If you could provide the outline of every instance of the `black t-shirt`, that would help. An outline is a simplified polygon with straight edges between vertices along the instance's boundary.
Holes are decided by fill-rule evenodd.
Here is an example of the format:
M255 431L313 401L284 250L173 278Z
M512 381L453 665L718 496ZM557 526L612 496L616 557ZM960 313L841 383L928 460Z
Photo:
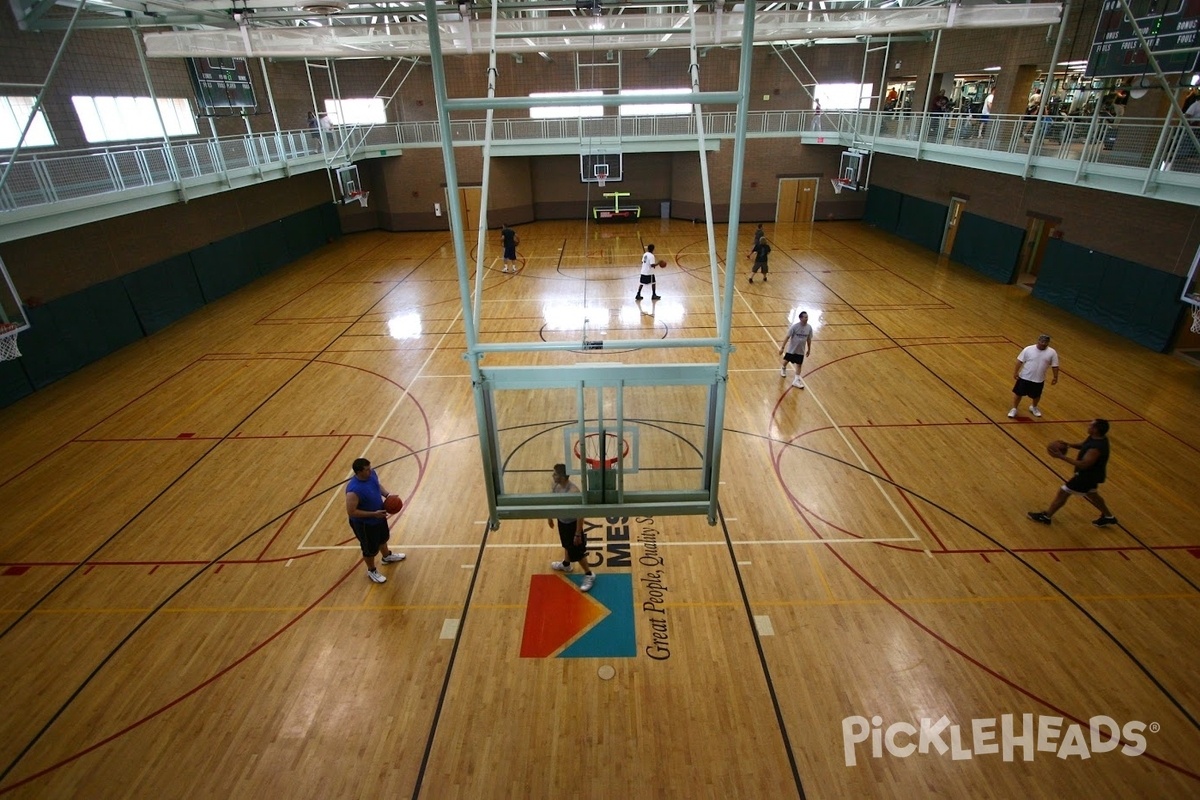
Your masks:
M771 251L770 247L767 243L760 241L755 245L753 249L756 254L755 262L764 263L768 261L768 256Z
M506 227L501 230L503 242L503 246L507 248L515 247L517 243L516 240L516 234L514 230Z
M1082 445L1079 452L1079 458L1083 459L1090 450L1099 450L1100 456L1091 467L1077 469L1076 474L1094 479L1097 484L1106 481L1106 466L1109 456L1109 441L1105 438L1093 438L1089 437Z

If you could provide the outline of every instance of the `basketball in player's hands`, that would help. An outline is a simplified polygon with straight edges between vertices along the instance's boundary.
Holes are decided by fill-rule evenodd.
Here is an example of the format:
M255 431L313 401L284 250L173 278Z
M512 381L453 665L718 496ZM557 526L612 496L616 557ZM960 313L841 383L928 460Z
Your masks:
M397 495L392 494L387 496L384 501L384 510L390 514L395 514L401 511L403 507L403 500Z
M667 266L667 262L664 260L659 260L657 263L657 267L661 268L665 268Z
M1056 457L1065 455L1068 450L1068 446L1064 441L1058 440L1052 440L1047 446L1047 451L1049 455Z

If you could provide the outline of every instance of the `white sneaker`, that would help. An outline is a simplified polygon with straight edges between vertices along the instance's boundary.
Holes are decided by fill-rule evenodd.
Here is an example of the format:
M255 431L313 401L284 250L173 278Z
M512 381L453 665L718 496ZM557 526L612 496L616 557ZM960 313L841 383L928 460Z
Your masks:
M1017 408L1011 408L1007 414L1007 418L1015 418L1017 415Z
M506 266L505 265L502 269L503 274L504 273L508 273L509 271L508 267Z
M1036 406L1031 406L1030 411L1034 417L1040 418L1042 415L1040 408Z
M563 572L573 572L573 563L565 563L561 561L552 561L550 565L553 570Z
M376 570L369 570L367 573L369 579L375 583L381 584L386 582L388 579Z
M787 373L785 368L781 368L780 371L780 377L786 377Z
M793 387L802 389L805 388L805 384L800 377L796 377L791 384Z
M595 582L595 574L586 574L583 578L580 587L581 592L586 593L590 591Z
M406 556L404 553L400 553L392 552L382 558L382 563L386 564L400 562L405 560Z

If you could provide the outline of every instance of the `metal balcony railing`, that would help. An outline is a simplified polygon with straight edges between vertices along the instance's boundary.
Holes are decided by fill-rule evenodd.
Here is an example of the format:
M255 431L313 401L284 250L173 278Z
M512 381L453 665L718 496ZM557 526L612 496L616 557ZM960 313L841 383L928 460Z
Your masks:
M1112 191L1153 196L1168 185L1177 200L1180 191L1194 191L1200 200L1200 159L1183 127L1163 120L1054 117L1036 121L1023 116L965 116L879 112L823 112L790 110L752 112L747 120L749 137L798 136L802 142L850 146L911 157L965 163L975 168L1040 177L1037 170L1056 171L1056 181L1073 172L1074 182L1095 185L1099 176L1121 175L1126 183ZM0 192L0 225L6 212L75 200L156 187L178 187L185 195L189 185L224 181L273 168L313 169L377 155L390 148L440 147L440 134L436 120L312 131L308 129L171 142L169 155L163 142L21 155ZM593 142L607 140L636 152L638 142L695 136L695 117L690 115L553 119L503 118L493 120L493 143ZM461 146L484 142L485 120L452 120L452 141ZM736 132L734 111L704 114L706 136L729 139Z

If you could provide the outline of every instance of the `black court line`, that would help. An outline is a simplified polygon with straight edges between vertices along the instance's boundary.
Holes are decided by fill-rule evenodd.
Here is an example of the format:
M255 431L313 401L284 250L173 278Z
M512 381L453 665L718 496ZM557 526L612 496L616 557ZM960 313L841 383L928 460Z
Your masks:
M776 717L776 721L798 794L801 800L805 800L806 795L796 759L771 673L770 667L763 648L760 634L755 623L752 605L747 593L732 541L722 509L718 502L718 515L729 556L755 645L763 675Z

